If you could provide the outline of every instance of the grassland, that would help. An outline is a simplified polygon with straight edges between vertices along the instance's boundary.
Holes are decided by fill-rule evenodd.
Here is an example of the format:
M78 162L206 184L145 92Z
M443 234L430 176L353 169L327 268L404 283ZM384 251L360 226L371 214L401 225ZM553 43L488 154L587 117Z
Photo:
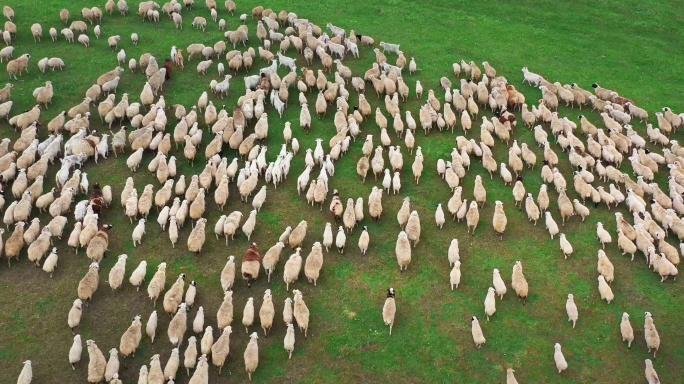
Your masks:
M288 361L281 344L285 331L279 316L271 338L260 338L261 363L253 379L259 382L437 382L482 383L503 382L507 367L514 367L520 383L619 383L643 381L643 360L648 357L642 331L644 310L653 313L663 342L654 364L663 382L678 382L683 373L684 339L681 281L661 283L639 258L632 263L612 245L605 249L616 268L615 301L609 305L599 300L596 284L595 222L602 221L614 232L614 214L600 207L583 223L576 217L563 229L576 249L572 259L563 260L556 240L551 240L541 224L533 227L513 205L510 187L484 177L489 195L476 236L467 235L464 224L448 222L441 231L433 226L434 207L449 200L449 189L435 174L436 159L449 157L455 134L434 132L427 137L416 135L425 156L426 169L418 187L410 182L410 156L406 155L401 196L384 196L385 213L378 224L368 221L372 247L364 258L356 249L359 231L355 230L344 255L329 253L317 288L301 281L294 286L302 291L312 314L308 340L298 337L294 358ZM452 76L451 63L461 59L490 62L516 86L525 65L551 79L588 87L594 82L615 89L652 111L667 105L679 111L682 76L676 64L684 59L682 22L681 2L631 1L624 2L590 1L462 2L438 0L421 3L396 0L364 2L342 0L334 2L270 1L263 6L291 11L322 26L327 22L400 45L407 57L415 57L421 72L407 81L412 89L416 78L427 88L438 89L439 76ZM205 248L199 256L188 254L184 243L190 230L187 224L175 249L151 219L142 246L134 249L129 236L133 228L118 205L118 195L129 172L122 157L84 167L92 182L113 185L116 199L102 221L113 224L109 257L102 262L100 288L85 314L79 331L84 339L95 339L104 352L114 347L136 313L146 320L153 307L144 292L136 293L129 284L113 295L104 281L118 254L129 254L127 274L143 259L148 260L148 280L159 261L169 262L167 286L182 272L198 282L198 299L213 326L221 297L219 274L229 254L240 257L249 243L242 236L227 247L210 232L221 212L208 209L209 231ZM25 359L34 361L34 383L85 382L87 354L74 372L66 360L72 337L65 318L89 262L60 243L59 269L52 280L25 259L10 269L0 264L0 383L14 382ZM33 89L51 79L57 94L54 105L40 117L44 124L57 113L81 101L86 89L100 74L115 67L116 59L104 40L91 37L91 48L48 40L48 27L61 28L58 12L66 2L6 1L16 12L19 31L14 55L28 52L33 56L29 74L15 82L13 114L31 107ZM129 58L148 52L164 59L172 45L185 47L191 43L213 44L222 37L212 22L204 34L189 25L195 15L210 16L200 0L193 12L184 11L185 29L176 30L168 19L156 25L136 18L137 3L129 2L133 16L104 15L103 36L119 34ZM295 178L303 169L303 156L297 155L283 188L271 189L253 239L264 249L273 244L284 227L305 218L310 223L303 254L320 238L330 214L311 207L295 195ZM483 318L483 303L493 268L499 268L508 284L514 261L522 260L532 293L525 307L510 293L497 306L497 315L482 327L488 342L478 351L472 343L469 318L474 314ZM235 290L235 318L231 352L221 378L211 368L212 383L246 380L241 356L247 341L239 323L245 300L252 295L259 304L264 288L272 288L278 315L285 296L281 263L270 286L262 279L250 290L240 283ZM410 196L422 219L423 235L407 273L399 273L393 253L398 228L395 217L403 196ZM165 87L166 102L192 105L217 74L214 66L209 76L197 76L194 60ZM358 140L338 163L331 184L345 198L367 197L374 182L359 183L354 169L362 148ZM157 352L165 363L171 348L166 337L168 317L162 313L154 345L145 338L135 358L122 362L121 375L125 382L135 382L139 367ZM463 280L456 293L448 289L447 247L452 237L460 239ZM380 315L386 287L397 289L398 314L393 336L389 336ZM490 226L494 200L503 200L510 224L503 242L496 239ZM310 135L294 130L303 148L313 148L315 138L333 136L331 117L315 122ZM280 148L282 121L291 121L296 127L299 111L292 102L281 122L271 114L269 148ZM637 339L629 352L619 336L619 319L624 310L631 315ZM144 83L144 75L125 73L119 90L137 99ZM564 312L566 294L574 293L581 316L576 330L571 329ZM67 70L41 74L34 63L44 57L63 57ZM553 364L553 343L560 342L571 368L559 376ZM464 197L471 199L474 176L487 173L475 160L463 183ZM363 73L375 56L365 48L359 61L348 62L356 74ZM214 102L232 107L244 88L237 77L231 84L231 98ZM526 188L536 194L541 184L538 170L524 172ZM34 43L28 28L38 21L46 32L42 43ZM159 185L143 168L134 176L138 190L148 183ZM531 132L519 126L513 132L518 142L534 143ZM178 172L189 176L201 171L202 157L193 168L182 161ZM226 211L252 209L238 201L235 188ZM520 85L530 103L540 96L536 89ZM505 161L507 149L497 140L494 158ZM256 3L238 3L238 13L248 13ZM3 136L18 137L5 122L0 124ZM240 21L220 10L232 30ZM361 126L364 133L379 133L371 121ZM561 154L563 174L571 175L566 154ZM140 44L134 47L129 40L131 31L140 34ZM561 108L560 113L574 120L579 111ZM250 41L255 45L255 22L249 19ZM73 19L80 19L79 6L68 6ZM417 100L401 106L417 112ZM235 151L224 151L223 156L233 159ZM368 99L376 105L375 95L368 91ZM55 169L49 170L48 179L53 181ZM95 117L92 128L102 130ZM177 383L188 382L183 373ZM278 151L270 150L270 162ZM634 124L643 133L644 124Z

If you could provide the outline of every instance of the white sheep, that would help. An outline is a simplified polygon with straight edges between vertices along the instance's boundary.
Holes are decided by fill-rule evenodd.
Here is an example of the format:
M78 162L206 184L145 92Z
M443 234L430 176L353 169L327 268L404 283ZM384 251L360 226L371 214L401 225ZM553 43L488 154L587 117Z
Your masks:
M612 238L610 234L607 230L605 230L602 223L601 222L597 222L596 227L596 232L597 238L601 244L603 249L605 249L605 245L606 243L610 243L612 242Z
M149 317L147 322L146 325L146 335L151 338L151 343L153 343L156 335L156 331L158 322L158 318L157 311L153 310Z
M631 344L634 339L634 333L633 329L629 320L629 315L627 312L623 312L620 325L620 329L621 333L622 341L628 341L628 348L630 348Z
M254 373L258 366L259 358L258 344L257 343L258 336L256 332L253 332L250 336L250 340L245 350L244 354L245 368L248 375L250 382L252 373Z
M568 369L568 364L563 354L561 349L561 345L557 342L554 346L554 360L559 373L560 374L564 370Z
M487 317L487 321L489 321L490 317L494 315L496 311L496 293L494 288L489 286L484 303L485 311L485 313Z
M367 226L364 226L358 242L358 246L363 256L364 254L364 257L368 249L370 240L369 234Z
M23 362L23 367L17 380L17 384L31 384L31 383L33 379L32 362L29 360L27 360Z
M610 302L614 299L614 295L609 285L608 285L604 276L600 275L599 277L598 275L598 289L600 294L601 300L606 300L610 305Z
M486 340L483 334L481 327L477 318L478 317L472 316L471 327L471 333L475 344L479 349L486 341Z
M74 335L73 343L69 351L69 362L71 365L73 370L75 370L75 364L79 363L81 359L82 353L82 348L83 350L81 336L79 335Z
M42 269L47 273L49 273L51 278L52 278L54 271L57 267L58 257L57 252L57 248L53 247L51 252L46 259L43 265Z
M493 287L495 288L496 294L500 296L498 297L502 300L507 290L505 283L501 277L498 269L494 269L493 272Z
M649 354L652 348L654 351L654 359L655 357L660 345L660 337L658 332L654 324L652 314L649 312L645 312L644 335L645 339L648 349Z
M302 259L300 253L302 249L298 247L295 252L295 253L290 256L284 267L283 278L286 285L286 290L289 291L289 284L294 282L298 280L298 277L301 270L302 264Z
M576 305L574 301L574 295L569 293L567 298L566 305L566 312L568 316L568 321L572 321L573 325L573 329L575 328L577 320L578 320L578 310Z
M129 281L132 285L136 287L137 292L144 281L146 275L147 269L147 262L143 259L136 268L131 274Z
M122 285L125 274L125 269L126 261L128 256L125 254L121 254L118 258L117 262L112 268L109 273L109 279L108 277L109 284L113 291L117 289Z
M136 247L136 244L141 244L141 240L144 233L145 235L145 219L141 218L138 223L134 229L132 233L132 239L134 247Z

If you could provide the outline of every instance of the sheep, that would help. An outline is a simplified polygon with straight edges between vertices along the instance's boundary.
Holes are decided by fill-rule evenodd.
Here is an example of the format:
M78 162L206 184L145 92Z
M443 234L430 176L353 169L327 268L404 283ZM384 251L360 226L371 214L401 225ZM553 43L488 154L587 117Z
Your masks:
M298 247L295 252L295 253L291 255L285 264L284 268L283 277L284 281L286 284L286 290L289 291L289 284L294 282L298 280L298 277L301 270L302 264L302 259L300 255L301 250L302 249Z
M561 345L557 342L554 346L554 358L556 366L560 375L564 369L565 371L568 367L568 364L563 354L561 349Z
M173 378L174 380L180 363L179 350L178 348L173 348L170 356L164 368L163 375L164 377L169 379L169 382L173 382Z
M206 218L200 218L190 234L188 238L187 246L189 251L198 254L200 253L204 244L205 240L205 228L207 220Z
M118 378L119 365L118 352L116 348L114 348L109 351L110 355L109 359L106 365L105 376L105 381L111 381L115 374Z
M370 239L367 226L364 226L358 242L358 246L363 256L364 255L365 256L369 246Z
M101 228L88 244L86 251L88 258L99 263L108 249L108 232L112 229L112 225L106 224L101 227Z
M272 327L273 321L275 314L274 306L273 306L271 290L267 289L264 294L262 305L259 312L260 323L266 337L268 337L268 333Z
M132 233L132 239L134 247L136 247L136 243L141 245L141 240L144 233L145 235L145 219L141 218L138 223L134 229Z
M158 320L157 310L153 310L148 319L146 326L145 332L147 336L151 338L151 343L153 343L156 335L156 331ZM138 338L138 342L139 344L139 340ZM122 349L120 346L120 350ZM130 327L133 327L133 323L132 326ZM122 339L123 341L123 336Z
M382 314L384 323L389 326L389 334L392 335L392 328L394 324L396 313L396 306L395 297L396 293L394 288L388 288L385 302L383 306Z
M73 343L69 351L69 362L71 365L73 370L75 370L75 364L79 363L81 359L82 353L82 341L80 335L75 335L73 339Z
M243 310L243 314L242 323L245 327L247 335L248 333L249 335L249 329L248 327L252 325L254 320L254 305L253 298L249 297L247 301Z
M627 312L623 312L620 325L620 329L621 333L622 341L628 341L628 348L631 348L631 344L634 339L634 333L633 329L629 320L629 315Z
M148 378L148 382L157 383L163 383L164 379L160 361L160 354L154 354L151 358L149 371Z
M78 298L84 301L88 302L96 291L98 287L99 279L99 264L96 262L92 262L89 267L88 271L84 277L80 280L77 288Z
M182 343L183 337L187 328L187 307L185 303L181 303L175 315L169 324L167 333L169 338L169 340L174 347L179 347Z
M49 273L51 278L54 272L54 271L57 267L58 256L57 253L57 248L53 247L51 252L46 259L43 265L42 269L47 273Z
M478 203L472 200L466 213L465 214L466 222L468 229L468 233L472 233L474 235L475 230L479 222L479 214ZM461 207L463 208L467 205L465 199ZM463 217L459 215L459 222L461 217Z
M186 273L181 273L177 279L171 287L166 292L163 298L163 307L165 311L170 314L175 314L178 307L183 300L184 286L186 277Z
M489 286L488 291L484 302L485 312L485 313L487 317L487 321L489 321L491 316L495 315L496 309L496 293L494 288Z
M258 354L258 346L257 342L258 336L256 332L253 332L250 336L250 340L245 350L244 354L245 368L248 375L249 381L251 381L251 376L257 368L259 359Z
M210 350L212 357L212 362L215 366L219 368L219 375L221 375L222 368L229 353L229 347L230 335L232 332L232 326L228 326L223 329L222 333L213 345L212 344ZM209 330L212 327L208 327Z
M153 303L153 307L156 307L156 301L160 294L164 289L166 277L166 269L167 265L164 261L158 265L157 270L150 281L147 288L148 295Z
M307 333L309 321L309 310L304 301L302 293L298 290L293 290L294 298L294 311L293 313L295 321L296 321L301 332L303 332L307 339Z
M549 232L552 240L554 236L560 232L558 227L550 212L546 210L545 215L545 224L546 228Z
M416 247L420 240L421 228L420 219L418 215L417 211L413 210L408 219L405 229L406 234L409 241L413 242L413 247Z
M598 257L597 272L605 278L606 282L610 284L614 279L614 267L603 250L598 250Z
M573 247L567 239L564 233L560 233L559 240L560 244L560 248L563 254L565 259L572 255L573 251Z
M407 270L408 266L411 261L411 248L407 233L403 231L401 231L398 236L395 247L396 258L400 268L400 271Z
M104 378L106 367L106 361L104 356L101 351L93 340L87 340L86 342L89 358L87 379L89 383L98 383L104 380Z
M108 281L111 288L113 292L117 289L122 285L125 274L125 269L126 261L128 256L125 254L121 254L118 258L117 262L112 268L109 273L109 277Z
M507 223L507 219L505 213L503 209L503 203L499 201L496 201L495 206L495 210L493 218L493 226L495 230L500 236L500 240L504 239L502 238L505 231Z
M652 314L649 312L645 312L644 335L645 339L648 349L648 353L650 353L652 348L654 351L654 359L655 357L660 345L660 337L658 332L654 324Z
M471 327L471 332L473 340L475 344L478 349L486 342L486 340L484 336L478 320L476 316L472 316Z
M323 264L323 258L322 247L320 243L316 242L312 247L312 249L306 259L304 270L305 275L310 283L313 282L315 287Z
M601 300L606 300L610 305L610 302L614 299L614 295L611 288L610 287L607 283L605 278L603 275L599 275L598 278L598 287L601 298Z
M82 300L78 299L75 299L68 313L68 325L74 334L74 330L80 325L82 314Z
M516 261L513 270L511 286L515 290L517 295L525 306L526 301L529 291L529 287L526 279L523 273L521 261Z
M140 263L132 273L129 279L130 284L136 287L136 291L138 291L144 280L146 274L147 262L144 260L140 262Z
M292 249L294 249L301 246L303 242L306 235L307 227L307 221L303 220L293 229L288 237L288 243Z

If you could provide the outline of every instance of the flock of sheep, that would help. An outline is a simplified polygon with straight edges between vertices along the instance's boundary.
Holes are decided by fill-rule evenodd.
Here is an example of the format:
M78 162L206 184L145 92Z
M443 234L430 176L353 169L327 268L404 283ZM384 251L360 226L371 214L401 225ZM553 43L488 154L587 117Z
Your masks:
M22 133L14 143L5 138L0 145L0 182L13 193L10 205L0 196L8 237L0 246L9 266L23 254L52 277L58 265L60 251L51 243L67 235L67 244L77 253L84 249L90 264L77 286L77 297L68 313L68 325L75 334L100 284L100 263L109 249L109 232L116 229L98 219L103 210L114 209L113 194L120 193L120 204L130 223L137 222L131 236L134 247L144 242L149 215L157 207L157 221L174 247L187 220L193 227L185 245L190 252L201 253L207 238L207 196L213 187L214 204L222 211L232 204L229 187L234 182L243 202L251 202L253 209L246 219L239 210L221 216L214 225L215 238L224 237L226 244L242 231L249 241L267 197L267 184L276 188L288 177L292 160L305 162L305 170L297 177L296 188L312 206L328 207L338 228L328 223L304 260L301 249L310 229L306 220L287 228L264 254L254 243L244 254L239 272L232 255L219 275L224 297L216 315L216 329L205 323L204 307L199 307L193 320L187 318L199 289L182 274L166 290L166 263L159 264L146 290L154 306L161 296L164 311L172 316L166 333L173 350L163 369L159 353L140 369L138 383L173 383L182 364L192 383L209 383L209 360L220 373L228 356L234 310L233 291L237 271L250 286L263 268L269 283L286 245L294 249L282 268L286 290L303 274L315 287L323 266L324 255L333 245L341 255L355 226L363 226L357 245L364 256L371 242L369 225L361 225L367 214L374 222L383 217L383 193L401 194L405 152L412 158L412 181L419 183L424 167L422 149L416 145L418 126L425 132L463 129L449 158L437 160L436 171L453 193L451 199L435 208L435 225L441 229L448 217L444 209L473 233L480 227L480 211L487 202L486 178L476 174L472 197L461 186L473 160L480 161L492 180L496 172L511 188L515 203L535 225L543 217L551 239L557 236L564 259L573 256L572 238L562 233L552 213L548 187L555 188L562 225L579 215L582 221L599 205L628 207L632 221L617 212L614 234L598 222L595 234L602 248L615 239L623 254L643 254L647 265L664 280L677 277L681 252L665 239L684 239L684 148L668 137L683 125L683 117L666 108L656 114L657 128L648 123L649 113L629 99L594 83L592 93L575 84L561 85L523 68L523 80L541 90L540 101L530 109L523 95L489 63L453 63L456 87L447 76L440 79L443 99L431 88L415 119L410 110L400 110L412 93L402 74L418 72L415 59L407 60L399 45L380 42L374 50L376 61L361 77L342 62L359 56L362 46L376 46L372 38L328 24L325 29L295 14L256 7L252 12L260 45L257 52L246 45L250 30L244 13L240 25L211 47L193 43L184 51L175 47L162 66L150 53L128 61L129 72L144 71L147 79L137 102L124 93L117 102L117 88L126 71L122 66L102 74L87 91L83 102L57 114L46 124L47 132L39 136L39 124L55 93L51 81L33 92L37 105L25 112L12 115L11 84L0 90L0 115ZM215 64L224 81L210 81L213 97L228 97L232 76L261 60L269 63L255 75L245 77L246 94L237 97L233 110L217 109L205 91L194 106L167 105L162 92L174 68L183 69L195 56L206 59L196 66L202 76ZM309 94L317 90L314 109L319 118L333 108L336 133L324 148L323 139L300 155L300 146L290 122L281 123L285 142L273 162L267 161L269 126L287 108L300 108L299 128L308 133L312 124ZM143 338L143 318L137 315L107 359L94 340L85 340L88 357L87 382L119 383L119 357L134 355ZM162 187L147 184L139 194L132 176L122 186L90 185L89 176L78 168L111 153L127 156L126 164L134 174L142 165L144 152L157 153L147 166ZM335 175L335 162L348 153L359 136L363 142L356 170L364 184L370 170L383 187L372 187L369 197L344 198L328 183ZM241 321L250 339L242 357L250 380L259 363L258 332L249 333L257 314L264 335L268 335L276 316L271 289L266 290L258 312L251 296L245 304ZM400 270L407 270L421 238L421 218L406 196L396 215L400 228L394 248ZM299 290L293 289L293 298L286 298L282 316L287 329L283 346L291 359L295 344L295 321L306 338L310 312ZM3 38L7 45L0 53L12 80L27 73L32 59L28 52L12 59L17 30L12 9L6 6ZM103 10L83 8L83 21L74 21L60 32L67 41L89 45L89 24L99 40ZM139 3L139 17L158 23L163 12L179 29L183 27L182 10L193 6L193 0L172 1L161 6L151 0ZM120 289L127 281L138 290L144 285L148 266L144 259L127 275L127 255L122 253L106 279L112 290ZM609 303L613 300L614 267L604 249L597 249L597 293ZM496 268L483 305L487 321L496 313L496 304L507 292L507 284ZM452 290L458 289L462 274L458 239L453 239L446 253L452 269L448 278ZM599 110L602 120L593 122L580 115L580 126L556 112L559 105ZM401 292L389 287L381 316L391 335ZM520 260L513 265L510 285L524 305L530 291ZM651 314L645 313L643 338L655 357L661 342ZM567 178L558 169L558 150L567 152L573 169L572 186L579 198L569 199ZM206 163L200 173L188 177L177 173L177 161L193 164L203 146ZM523 185L522 171L532 172L540 163L543 183L536 196ZM506 208L497 200L491 223L501 240L507 231ZM94 105L103 124L118 131L97 136L91 129L91 110ZM74 370L82 359L83 339L76 333L68 358ZM39 59L39 71L69 69L62 58ZM478 317L472 316L472 339L478 349L487 341ZM513 129L533 129L535 143L510 142ZM618 328L630 347L635 335L626 311ZM121 37L113 34L107 41L120 64L126 64L126 52L118 47ZM45 174L57 159L60 164L53 189L44 191ZM107 0L105 12L129 13L126 0ZM220 32L227 29L214 0L205 1ZM554 358L559 374L569 367L559 343L554 345ZM157 310L145 322L145 334L153 342L157 334ZM565 307L574 329L580 315L571 293ZM371 85L386 109L372 108L364 90ZM26 361L17 383L26 384L32 381L32 361ZM653 181L657 172L669 172L667 193ZM648 383L659 383L651 360L645 360ZM493 146L508 147L508 161L494 159ZM481 108L490 108L496 115L476 126ZM292 49L302 55L308 67L297 68L297 58L286 56ZM358 105L349 106L349 83L358 94ZM36 43L43 36L40 23L30 27ZM638 120L647 125L645 138L631 125ZM208 20L197 16L191 26L205 30ZM47 211L52 218L43 228L37 214ZM414 95L423 102L423 85L416 81ZM406 146L391 145L390 128ZM626 155L634 174L619 170ZM513 368L507 369L507 383L517 383ZM530 148L533 144L543 149L543 162ZM236 3L226 0L225 9L233 16ZM72 16L64 9L59 15L66 25ZM276 71L283 65L290 71L282 79ZM240 156L231 160L223 156L230 149ZM293 86L299 91L297 102L289 97ZM661 147L659 153L646 148L648 143ZM49 29L53 41L59 40L55 28ZM394 66L385 54L397 55ZM377 134L360 135L363 127ZM194 336L186 337L190 320ZM205 132L214 138L204 145ZM138 45L137 33L130 40Z

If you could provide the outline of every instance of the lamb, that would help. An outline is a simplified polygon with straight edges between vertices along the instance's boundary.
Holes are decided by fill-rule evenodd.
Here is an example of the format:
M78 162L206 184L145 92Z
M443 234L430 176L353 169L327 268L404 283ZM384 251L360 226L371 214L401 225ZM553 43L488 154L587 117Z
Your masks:
M556 366L559 372L559 375L564 370L568 369L568 364L563 354L561 349L561 345L557 342L554 346L554 358Z
M654 324L652 314L649 312L645 312L644 335L645 339L648 349L648 353L650 353L652 348L654 351L654 359L655 357L660 345L660 339L659 334Z
M93 340L87 340L86 343L89 356L88 372L87 379L89 383L98 383L104 380L104 377L106 369L106 361L104 356L101 351Z
M627 312L623 312L621 321L620 326L622 341L628 341L628 348L630 348L631 344L634 339L634 333L633 329L629 320L629 315Z
M75 299L69 311L68 316L68 325L74 334L74 330L80 325L82 314L82 300L79 299Z
M98 262L92 262L89 267L87 274L79 281L78 289L77 287L78 298L84 301L88 302L96 291L98 287L99 279L99 266Z
M598 257L597 272L605 278L606 282L610 284L614 279L614 267L603 250L598 250Z
M525 306L526 301L529 291L529 287L526 279L523 273L521 261L516 261L513 270L511 286L515 290L517 295Z
M156 335L156 331L158 322L158 318L157 311L153 310L146 324L146 329L145 331L147 336L151 338L151 343L153 343Z
M175 315L169 324L168 330L167 335L168 333L169 340L174 347L179 347L182 343L183 337L186 331L187 327L187 307L185 303L181 303Z
M598 287L601 298L601 300L606 300L610 305L610 302L614 299L614 295L611 288L610 287L607 283L605 278L603 275L599 275L601 276L598 276Z
M391 336L396 313L396 306L395 297L396 293L394 288L387 289L387 294L385 302L383 306L382 314L384 323L389 326L389 333Z
M164 289L166 277L166 269L167 265L164 261L158 265L157 273L156 271L154 275L150 281L147 288L148 295L153 302L153 306L157 307L156 306L156 301L160 294ZM136 270L132 273L136 275ZM131 279L134 276L132 274Z
M323 264L323 258L322 247L320 243L316 242L312 247L311 253L307 256L304 268L305 277L306 276L310 283L313 282L315 287Z
M69 362L71 365L73 370L75 370L75 364L79 363L81 359L82 351L82 341L80 335L74 335L73 343L69 351Z
M140 262L140 263L132 273L129 279L129 281L132 285L136 287L137 292L144 281L144 279L146 274L147 262L144 260Z
M475 344L478 349L486 342L486 340L484 336L478 320L476 316L472 316L471 327L471 333Z

